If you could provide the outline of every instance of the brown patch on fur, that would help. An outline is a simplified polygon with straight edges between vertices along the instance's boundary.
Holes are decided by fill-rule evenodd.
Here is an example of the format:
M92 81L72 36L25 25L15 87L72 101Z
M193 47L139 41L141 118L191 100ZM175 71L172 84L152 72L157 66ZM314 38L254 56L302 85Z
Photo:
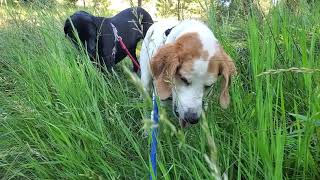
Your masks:
M199 37L198 33L192 32L194 33L188 33L178 38L175 43L176 46L178 51L177 51L179 58L183 61L194 60L192 59L199 58L201 55L203 46Z
M171 78L176 72L176 70L180 64L179 58L176 53L176 49L175 45L171 43L172 44L167 44L161 47L154 56L155 57L152 57L150 65L153 76L154 76L157 92L161 100L167 99L171 94L171 85L170 83L172 78Z
M230 56L226 53L222 47L219 47L219 51L211 58L209 64L208 71L214 74L215 75L223 75L222 85L222 89L220 95L220 106L225 109L229 106L230 102L229 87L229 82L231 78L231 75L236 73L236 68L234 63Z
M157 52L151 60L151 70L153 74L156 84L157 91L160 99L167 99L171 94L172 83L178 69L185 71L192 71L193 62L194 60L207 55L208 53L204 53L202 49L203 46L200 39L198 33L192 32L194 33L189 33L185 34L177 39L174 43L170 43L163 46L159 48Z

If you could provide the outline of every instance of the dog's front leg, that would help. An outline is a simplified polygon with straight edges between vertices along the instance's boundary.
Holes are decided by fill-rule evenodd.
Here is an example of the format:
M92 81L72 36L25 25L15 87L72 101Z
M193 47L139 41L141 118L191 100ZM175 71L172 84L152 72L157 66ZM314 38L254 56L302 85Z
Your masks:
M108 55L110 56L103 56L102 59L103 64L102 62L102 64L107 67L108 72L112 73L115 63L115 61L112 55Z
M149 92L151 88L151 85L152 77L148 67L148 64L146 64L150 62L142 61L141 62L141 80L143 88L146 93L150 93ZM140 59L141 61L141 58Z
M114 43L114 39L104 35L99 38L98 47L99 47L98 52L101 64L102 65L107 67L108 72L112 72L113 69L115 65L115 59L112 53L113 53L113 48L115 44Z

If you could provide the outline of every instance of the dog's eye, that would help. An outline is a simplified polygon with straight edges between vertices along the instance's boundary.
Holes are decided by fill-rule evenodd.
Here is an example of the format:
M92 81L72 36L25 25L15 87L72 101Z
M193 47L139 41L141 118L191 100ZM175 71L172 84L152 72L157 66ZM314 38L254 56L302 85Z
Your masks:
M182 82L183 81L187 86L191 84L186 78L182 77L180 78Z

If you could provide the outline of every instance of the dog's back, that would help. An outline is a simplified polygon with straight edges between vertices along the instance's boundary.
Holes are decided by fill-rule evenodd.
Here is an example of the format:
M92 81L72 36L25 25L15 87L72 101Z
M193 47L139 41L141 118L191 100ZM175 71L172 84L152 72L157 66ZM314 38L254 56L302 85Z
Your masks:
M164 45L165 42L167 37L166 36L165 31L172 28L178 24L179 24L179 21L175 20L163 20L155 23L151 26L147 32L142 44L140 60L141 62L141 58L145 58L146 57L145 55L149 56L147 60L148 62L150 59L156 51L160 46Z
M127 38L123 38L124 43L125 43L129 50L131 54L133 54L134 58L137 59L135 53L137 44L140 40L144 38L148 30L153 23L152 17L151 17L149 13L142 8L138 7L136 8L127 8L111 18L110 19L113 24L117 27L119 35ZM123 59L126 55L125 53L121 53L122 51L120 50L116 57L116 63L120 60L118 59ZM138 71L139 70L135 67L134 72ZM118 44L117 49L121 49L121 48Z
M137 29L141 30L141 38L145 37L146 34L148 30L153 23L153 20L149 13L147 11L140 7L135 7L137 8L128 8L122 11L116 15L111 18L113 23L121 24L118 22L121 22L125 24L128 24L130 28L127 30ZM141 20L141 25L140 23Z

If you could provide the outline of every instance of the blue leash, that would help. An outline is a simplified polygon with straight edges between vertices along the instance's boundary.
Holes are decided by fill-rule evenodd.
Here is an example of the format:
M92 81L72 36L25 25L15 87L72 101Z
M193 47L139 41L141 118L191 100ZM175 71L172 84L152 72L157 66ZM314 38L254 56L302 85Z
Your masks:
M156 179L157 171L157 165L156 161L157 149L157 142L158 126L159 118L158 105L157 105L155 92L153 92L152 101L153 106L153 110L151 114L153 122L152 133L151 146L151 150L150 155L152 170L151 168L150 180L152 180L154 176Z

